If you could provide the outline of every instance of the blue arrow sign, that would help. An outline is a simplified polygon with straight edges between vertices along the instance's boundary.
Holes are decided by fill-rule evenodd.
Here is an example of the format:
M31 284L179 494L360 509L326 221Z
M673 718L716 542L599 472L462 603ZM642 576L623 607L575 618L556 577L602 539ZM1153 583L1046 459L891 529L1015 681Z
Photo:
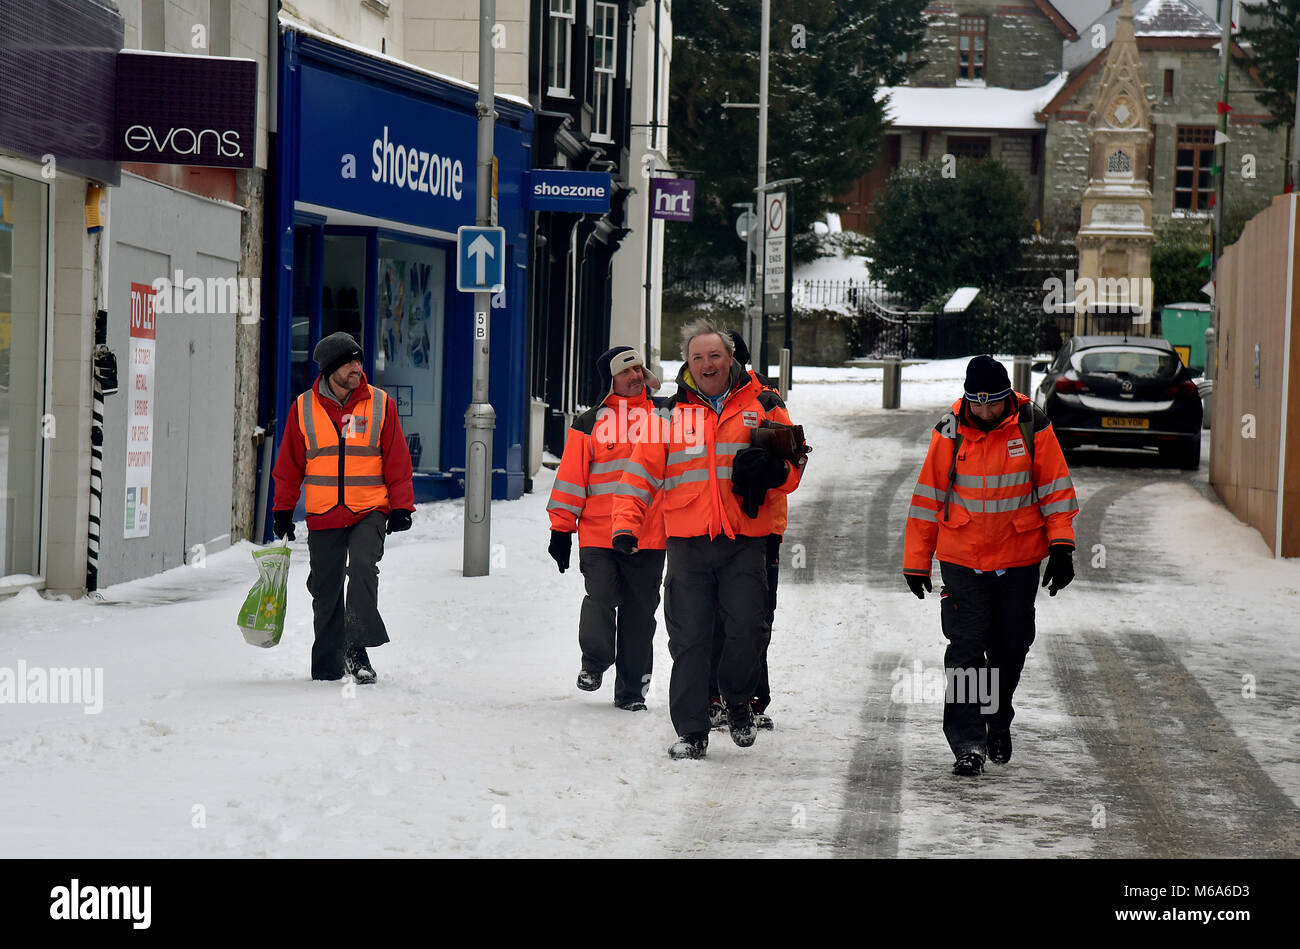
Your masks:
M504 288L505 252L505 230L499 227L462 226L457 229L457 267L456 274L457 290L464 292L496 292Z

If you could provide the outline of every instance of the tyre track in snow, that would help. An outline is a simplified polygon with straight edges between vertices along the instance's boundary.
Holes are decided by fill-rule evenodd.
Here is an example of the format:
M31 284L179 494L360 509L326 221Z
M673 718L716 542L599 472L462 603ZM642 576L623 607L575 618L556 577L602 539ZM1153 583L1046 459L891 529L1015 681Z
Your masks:
M890 672L903 665L903 656L896 652L876 653L860 721L861 732L849 770L843 816L835 837L835 856L846 858L890 858L898 855L900 811L904 772L902 750L907 704L891 701Z
M1088 793L1105 804L1105 826L1095 829L1097 856L1159 858L1216 857L1293 857L1300 848L1300 810L1260 767L1204 688L1163 641L1152 634L1126 634L1115 638L1095 630L1084 630L1078 638L1047 637L1048 650L1055 679L1072 718L1101 774Z

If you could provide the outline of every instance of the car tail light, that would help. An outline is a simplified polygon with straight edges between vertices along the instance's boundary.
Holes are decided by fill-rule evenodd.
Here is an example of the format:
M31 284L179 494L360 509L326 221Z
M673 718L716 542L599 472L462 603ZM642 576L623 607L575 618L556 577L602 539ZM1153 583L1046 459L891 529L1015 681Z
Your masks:
M1171 398L1181 396L1199 396L1199 391L1194 381L1190 380L1184 380L1167 387L1162 391L1162 395Z
M1055 381L1055 391L1059 393L1081 393L1090 391L1089 387L1079 379L1066 376L1062 376Z

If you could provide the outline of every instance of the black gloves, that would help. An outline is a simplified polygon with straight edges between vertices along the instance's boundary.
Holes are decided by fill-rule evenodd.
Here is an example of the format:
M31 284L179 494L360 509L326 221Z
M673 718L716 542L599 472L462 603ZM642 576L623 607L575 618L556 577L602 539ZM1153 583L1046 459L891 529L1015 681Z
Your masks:
M390 534L407 530L411 528L412 524L412 511L403 509L394 509L388 514L386 534Z
M740 498L742 511L747 517L756 518L768 490L784 483L789 473L789 467L786 461L760 448L748 447L739 452L734 456L732 474L732 491Z
M1049 595L1055 596L1057 592L1067 586L1073 580L1075 575L1072 556L1074 551L1070 545L1057 543L1050 546L1047 566L1044 571L1042 581L1042 586L1049 589Z
M932 592L932 585L930 577L917 574L911 574L905 573L904 578L911 592L919 599L924 599L923 587L925 591Z
M273 533L278 538L287 538L290 542L296 539L293 515L293 510L278 510L273 512Z
M551 538L547 553L556 561L560 573L564 572L570 566L572 539L572 533L558 531L553 529L551 533Z
M621 532L614 535L612 541L613 549L620 553L629 555L636 553L638 549L636 536L628 532Z

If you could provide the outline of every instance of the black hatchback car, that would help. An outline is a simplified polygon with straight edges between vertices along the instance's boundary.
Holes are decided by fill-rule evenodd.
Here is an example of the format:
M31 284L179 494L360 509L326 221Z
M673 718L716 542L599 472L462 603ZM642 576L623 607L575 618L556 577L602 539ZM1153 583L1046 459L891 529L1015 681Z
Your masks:
M1199 468L1203 406L1195 381L1169 342L1158 338L1109 336L1077 336L1070 339L1051 363L1035 363L1032 370L1047 373L1034 395L1035 402L1048 415L1063 450L1084 446L1157 448L1164 459L1186 469Z

